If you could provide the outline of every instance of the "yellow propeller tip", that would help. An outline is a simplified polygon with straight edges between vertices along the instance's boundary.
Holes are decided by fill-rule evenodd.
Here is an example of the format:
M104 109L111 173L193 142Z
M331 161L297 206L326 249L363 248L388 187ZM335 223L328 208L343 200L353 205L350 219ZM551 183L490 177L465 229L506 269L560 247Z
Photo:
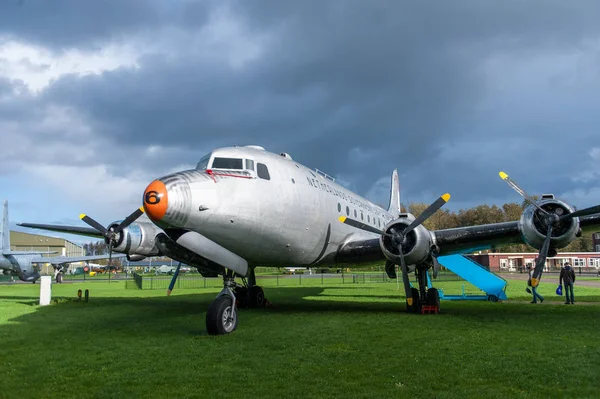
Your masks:
M407 302L409 306L412 306L413 302L413 298L411 297L412 298L407 298Z
M532 287L537 287L539 283L538 279L534 278L533 277L531 283Z
M507 180L505 179L509 177L508 176L505 172L501 171L500 170L499 175L503 180Z
M145 211L142 205L139 209L143 214Z
M451 196L449 193L445 193L447 194L442 195L442 199L443 198L445 202L448 202Z
M88 215L82 213L82 214L79 215L79 218L82 219Z
M341 216L337 219L342 223L345 223L346 219L346 218L345 216Z

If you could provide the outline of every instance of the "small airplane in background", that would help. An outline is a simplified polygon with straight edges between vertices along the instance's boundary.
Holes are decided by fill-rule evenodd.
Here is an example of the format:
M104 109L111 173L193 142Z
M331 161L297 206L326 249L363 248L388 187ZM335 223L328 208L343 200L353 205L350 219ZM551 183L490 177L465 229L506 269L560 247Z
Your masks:
M48 263L52 265L55 273L55 278L58 283L62 283L62 277L69 263L81 262L85 261L105 259L110 257L107 255L70 257L61 256L49 257L44 257L40 255L54 254L57 252L47 251L12 251L10 248L10 238L8 212L8 201L5 200L3 204L3 214L2 223L0 227L0 269L4 270L8 270L17 275L20 280L33 283L40 278L40 274L36 266L38 264L44 264Z
M26 227L42 228L68 233L87 234L104 237L112 250L127 254L128 258L138 260L145 256L163 255L197 268L203 276L223 276L223 288L206 312L206 329L211 334L228 334L237 328L237 302L259 308L265 304L264 291L256 283L255 266L280 267L350 266L355 267L383 260L389 278L396 278L396 265L400 266L405 290L407 311L418 313L424 304L439 304L439 292L427 286L427 270L432 267L434 278L440 269L437 256L470 252L476 249L493 249L506 245L524 242L540 250L534 273L534 285L538 284L546 257L569 244L584 229L597 229L600 224L600 206L575 211L573 207L549 194L535 202L502 171L499 175L530 204L517 221L430 231L422 224L451 198L449 194L442 195L417 217L409 213L401 213L397 170L392 172L389 208L384 209L339 185L330 176L299 164L288 153L274 154L259 146L219 148L203 157L194 169L169 174L150 183L143 194L143 206L121 222L115 222L106 228L87 216L81 214L81 219L91 227L21 224ZM410 287L409 274L414 271L420 288ZM172 290L178 274L177 269L168 291ZM242 284L236 283L235 278L241 278Z

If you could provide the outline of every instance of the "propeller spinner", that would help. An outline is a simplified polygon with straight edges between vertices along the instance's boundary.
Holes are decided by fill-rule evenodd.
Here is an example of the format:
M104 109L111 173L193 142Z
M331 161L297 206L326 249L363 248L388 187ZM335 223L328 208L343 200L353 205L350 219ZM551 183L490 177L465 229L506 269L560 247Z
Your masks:
M105 239L109 247L109 258L108 263L109 271L112 264L112 249L114 244L116 244L118 236L124 229L130 225L144 213L142 206L133 212L118 225L106 228L92 218L84 214L79 215L81 220L101 233Z

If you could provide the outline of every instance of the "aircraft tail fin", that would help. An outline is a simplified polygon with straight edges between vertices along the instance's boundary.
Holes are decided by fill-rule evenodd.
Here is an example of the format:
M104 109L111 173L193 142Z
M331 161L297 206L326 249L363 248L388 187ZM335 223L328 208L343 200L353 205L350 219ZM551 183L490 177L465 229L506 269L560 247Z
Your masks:
M400 194L399 181L397 169L394 169L391 179L390 200L388 211L396 218L398 218L401 212L400 198Z
M3 210L2 223L0 227L0 253L6 251L10 251L10 235L8 221L8 202L6 199L3 204Z

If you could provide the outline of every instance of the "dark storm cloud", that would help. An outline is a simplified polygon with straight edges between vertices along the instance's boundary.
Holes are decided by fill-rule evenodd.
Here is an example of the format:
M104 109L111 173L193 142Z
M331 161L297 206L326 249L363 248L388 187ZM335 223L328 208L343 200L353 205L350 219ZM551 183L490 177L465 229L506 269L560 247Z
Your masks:
M431 186L464 192L458 199L475 201L511 197L503 183L491 184L502 164L534 181L550 165L564 172L564 162L550 162L536 147L536 142L524 142L502 157L497 154L510 139L533 135L556 142L565 132L556 128L560 115L550 115L545 123L532 130L530 123L515 124L510 131L497 128L507 116L500 108L490 117L473 125L476 106L487 93L481 63L492 54L500 51L517 57L578 48L584 40L599 36L600 2L577 3L577 7L562 1L526 2L459 1L447 2L367 2L361 1L319 2L239 1L232 9L250 36L266 37L262 55L238 70L195 50L193 41L182 40L168 50L170 57L164 57L160 49L141 58L137 71L125 68L95 76L62 78L43 94L44 102L70 104L88 116L97 129L123 145L165 145L198 148L236 144L260 144L273 151L288 151L298 161L335 175L344 174L363 195L375 179L388 174L393 166L408 175L402 180L414 196ZM77 45L120 35L147 33L170 25L199 34L210 13L205 7L180 3L170 9L159 10L154 3L120 2L74 2L37 26L38 17L26 18L26 24L0 19L0 27L26 39L60 46ZM497 135L506 135L506 141L486 146L486 137L497 139ZM566 165L582 167L585 162L580 160ZM494 156L476 152L483 147ZM551 178L544 176L543 183L549 183ZM39 9L32 15L43 15Z
M83 49L104 43L107 39L123 37L133 33L138 33L164 26L197 26L203 24L209 13L212 1L191 2L174 0L167 2L156 0L114 0L92 1L66 0L7 0L0 3L0 35L6 35L57 50L73 47Z

